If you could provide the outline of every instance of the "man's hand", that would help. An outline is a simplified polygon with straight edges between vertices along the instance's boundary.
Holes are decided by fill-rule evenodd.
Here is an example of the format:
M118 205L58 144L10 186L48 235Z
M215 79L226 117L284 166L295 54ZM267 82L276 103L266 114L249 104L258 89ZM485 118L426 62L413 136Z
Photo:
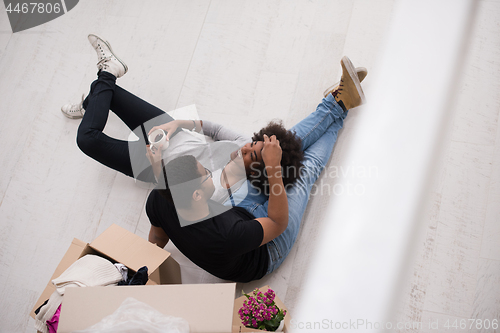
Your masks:
M275 135L273 135L269 138L265 133L264 136L264 147L262 151L262 158L266 167L273 167L280 166L282 154L282 150L279 144L279 140L277 140Z

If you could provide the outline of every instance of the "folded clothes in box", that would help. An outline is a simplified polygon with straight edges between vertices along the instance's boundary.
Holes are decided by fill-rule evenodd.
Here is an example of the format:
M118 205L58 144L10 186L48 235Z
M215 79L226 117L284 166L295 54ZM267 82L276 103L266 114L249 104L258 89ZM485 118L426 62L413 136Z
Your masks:
M137 272L142 266L148 266L149 285L166 284L181 284L180 268L178 264L170 255L170 253L140 237L114 224L94 240L90 244L75 238L66 252L30 314L35 319L35 310L39 308L45 301L49 299L56 289L56 287L51 281L60 277L74 262L88 254L95 255L106 259L113 263L121 263L126 266L131 273Z

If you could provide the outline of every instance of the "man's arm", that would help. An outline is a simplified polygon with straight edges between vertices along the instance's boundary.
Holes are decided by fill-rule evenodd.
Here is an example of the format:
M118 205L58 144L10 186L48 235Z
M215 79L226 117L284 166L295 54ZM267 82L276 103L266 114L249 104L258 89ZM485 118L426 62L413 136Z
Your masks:
M165 247L169 240L168 236L162 228L151 225L151 229L150 230L148 239L151 243L155 244L160 247L163 248Z
M262 153L262 157L265 163L269 184L269 191L268 218L257 218L256 220L260 222L263 228L264 232L263 240L261 246L267 243L278 236L285 231L288 225L288 201L283 183L281 172L281 149L279 145L279 142L274 135L270 139L264 134L264 147Z

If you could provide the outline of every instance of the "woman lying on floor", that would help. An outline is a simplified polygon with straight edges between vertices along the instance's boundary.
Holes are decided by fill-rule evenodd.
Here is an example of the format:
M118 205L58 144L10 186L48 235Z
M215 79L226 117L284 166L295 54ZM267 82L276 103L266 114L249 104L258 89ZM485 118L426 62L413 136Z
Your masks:
M278 268L290 251L296 239L312 186L328 161L348 110L361 104L364 98L359 79L367 74L365 69L355 69L347 57L342 58L342 77L340 85L328 92L315 111L288 131L281 126L273 124L257 133L251 142L239 135L218 125L205 121L175 121L167 114L116 85L116 79L124 75L128 68L112 51L109 43L94 35L89 35L89 41L98 53L98 79L92 83L89 95L79 106L64 106L62 112L71 117L86 110L78 131L77 142L82 151L103 164L127 175L143 181L155 182L165 169L161 163L167 164L181 156L192 155L204 169L202 184L213 178L214 191L210 191L210 202L223 203L230 208L236 205L243 208L257 221L272 215L269 205L268 179L263 171L265 166L262 156L266 135L280 146L280 167L283 171L280 180L286 192L288 207L285 228L278 228L279 232L266 232L266 227L263 223L260 232L254 233L253 248L243 253L234 253L223 262L217 261L215 268L188 254L186 248L184 254L194 262L219 278L245 282L260 278ZM148 212L152 225L149 240L164 248L169 239L169 226L162 213L165 202L158 195L160 191L153 191L148 199L149 211L158 213L158 219L153 220ZM128 142L112 138L102 133L110 108L139 137L139 141ZM168 132L170 145L165 151L148 149L144 152L147 140L145 131L151 132L160 127ZM258 258L257 269L241 272L227 267L241 266L245 258ZM209 145L180 128L201 131L216 141ZM210 248L214 243L209 241L206 248L197 249L194 253L210 254ZM197 223L180 229L187 232L191 228L196 228L204 223ZM207 166L219 170L214 179ZM215 230L210 232L221 232L214 223ZM219 240L226 239L224 235L220 235ZM191 196L197 195L195 190ZM171 240L177 245L176 239Z
M164 165L175 157L185 154L193 155L213 171L218 190L214 194L214 200L221 202L228 199L228 192L235 193L242 187L246 192L246 178L252 180L252 184L264 189L266 185L261 154L264 133L277 136L283 147L283 164L295 170L300 168L303 157L300 140L292 132L286 130L280 123L271 123L250 138L246 137L213 122L195 120L175 120L162 110L148 103L117 85L115 80L127 73L128 67L112 52L110 44L96 35L89 35L88 39L98 54L98 79L92 83L87 97L79 104L63 106L61 110L69 118L83 118L79 127L77 137L77 144L84 153L103 164L126 175L145 182L156 183L155 171L151 166L154 158L158 162L161 155ZM126 141L112 138L103 133L110 109L138 136L139 141ZM168 148L163 151L151 150L147 142L146 135L159 128L164 129L170 142ZM294 183L299 175L291 173L283 179L286 185ZM202 132L214 141L210 143L190 132Z

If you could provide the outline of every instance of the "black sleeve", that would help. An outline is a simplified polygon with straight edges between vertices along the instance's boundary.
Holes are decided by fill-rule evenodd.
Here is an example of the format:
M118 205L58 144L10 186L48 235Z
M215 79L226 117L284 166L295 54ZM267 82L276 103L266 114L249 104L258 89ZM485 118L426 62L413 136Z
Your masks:
M259 248L263 240L264 232L262 225L256 220L243 220L234 224L234 225L228 234L228 238L226 244L227 250L234 254L239 255L246 253Z
M149 219L151 224L156 227L160 227L164 229L168 234L169 227L179 224L176 209L175 211L175 206L171 203L161 194L159 190L155 189L149 194L146 204L146 213Z

